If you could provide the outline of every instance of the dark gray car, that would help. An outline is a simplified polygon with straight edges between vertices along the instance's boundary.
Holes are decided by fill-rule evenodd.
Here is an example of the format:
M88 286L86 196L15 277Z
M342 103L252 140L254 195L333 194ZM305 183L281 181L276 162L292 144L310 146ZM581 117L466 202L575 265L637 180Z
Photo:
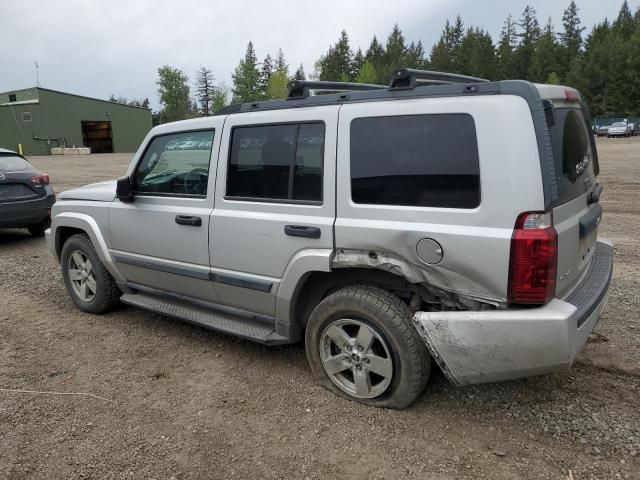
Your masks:
M15 152L0 148L0 228L27 228L32 235L37 236L44 235L44 230L50 226L50 210L55 201L55 194L49 182L49 176L37 170L22 156Z

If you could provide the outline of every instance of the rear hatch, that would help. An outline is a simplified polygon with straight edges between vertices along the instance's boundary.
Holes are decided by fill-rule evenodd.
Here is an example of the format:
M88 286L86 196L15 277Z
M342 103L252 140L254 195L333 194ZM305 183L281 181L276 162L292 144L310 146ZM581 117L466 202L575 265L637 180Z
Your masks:
M598 201L601 187L595 180L599 172L598 157L588 112L577 91L570 88L561 87L539 86L542 98L551 101L551 115L547 115L552 145L558 194L558 198L552 205L553 221L558 237L557 277L556 296L563 297L580 281L590 262L595 250L598 225L602 215L602 210Z
M46 196L46 191L41 184L31 179L38 177L38 172L35 171L31 165L19 156L14 154L0 154L0 203L5 203L32 200Z

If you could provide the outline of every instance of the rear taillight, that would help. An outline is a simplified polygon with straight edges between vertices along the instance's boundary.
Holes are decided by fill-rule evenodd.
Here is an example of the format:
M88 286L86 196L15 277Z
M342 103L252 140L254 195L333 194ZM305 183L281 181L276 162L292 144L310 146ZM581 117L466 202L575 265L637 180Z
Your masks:
M30 180L34 183L40 185L48 185L50 181L50 178L48 174L44 173L41 174L36 176L31 177Z
M539 212L526 212L519 215L512 237L511 244L508 296L511 303L524 304L545 304L555 296L556 282L558 241L551 213Z

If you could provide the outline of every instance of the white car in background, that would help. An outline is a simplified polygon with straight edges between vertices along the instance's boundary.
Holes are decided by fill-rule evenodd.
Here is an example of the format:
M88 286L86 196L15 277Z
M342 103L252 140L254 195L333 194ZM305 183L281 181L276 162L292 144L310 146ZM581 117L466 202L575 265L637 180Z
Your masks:
M632 135L633 131L633 124L626 122L614 122L609 128L607 133L607 137L610 138L615 136L622 137L627 137Z

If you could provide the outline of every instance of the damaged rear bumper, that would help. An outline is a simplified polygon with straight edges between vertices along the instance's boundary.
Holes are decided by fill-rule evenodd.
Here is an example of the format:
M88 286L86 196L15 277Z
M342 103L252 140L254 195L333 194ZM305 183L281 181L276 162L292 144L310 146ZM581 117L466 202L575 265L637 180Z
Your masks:
M473 311L417 312L412 320L425 341L433 357L451 381L459 385L498 381L544 374L569 368L597 323L601 312L606 302L613 268L613 248L610 243L599 241L588 271L581 283L566 298L553 300L542 307L521 309Z

